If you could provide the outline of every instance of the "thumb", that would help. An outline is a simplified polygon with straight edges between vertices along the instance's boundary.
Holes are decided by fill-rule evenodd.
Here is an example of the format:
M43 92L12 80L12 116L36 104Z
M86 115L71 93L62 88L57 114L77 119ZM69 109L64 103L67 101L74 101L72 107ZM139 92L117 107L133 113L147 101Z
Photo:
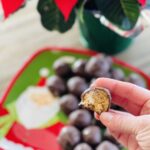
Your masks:
M100 116L99 118L102 123L108 128L113 131L121 132L122 133L137 134L137 132L143 128L144 126L145 125L150 124L150 118L149 120L145 117L143 116L137 117L125 112L114 111L112 112L103 112Z

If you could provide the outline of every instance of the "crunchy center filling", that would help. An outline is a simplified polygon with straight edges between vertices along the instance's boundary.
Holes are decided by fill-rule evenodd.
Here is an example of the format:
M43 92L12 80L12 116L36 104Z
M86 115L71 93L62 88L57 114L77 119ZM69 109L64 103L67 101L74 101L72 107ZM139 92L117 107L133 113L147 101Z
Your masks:
M83 106L96 112L99 113L103 112L108 110L110 103L110 98L108 94L105 90L101 89L93 89L88 91L83 95L82 100L82 102Z

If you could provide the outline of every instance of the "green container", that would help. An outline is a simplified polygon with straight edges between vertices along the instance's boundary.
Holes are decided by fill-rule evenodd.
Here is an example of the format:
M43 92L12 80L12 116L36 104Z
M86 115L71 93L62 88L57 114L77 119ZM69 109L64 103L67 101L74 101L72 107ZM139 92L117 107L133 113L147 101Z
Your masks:
M99 19L95 18L91 12L92 11L84 10L83 15L83 21L79 16L79 23L81 35L81 41L84 46L97 51L105 53L111 55L113 55L125 50L130 44L131 44L132 40L131 38L126 38L119 35L106 27L100 23Z

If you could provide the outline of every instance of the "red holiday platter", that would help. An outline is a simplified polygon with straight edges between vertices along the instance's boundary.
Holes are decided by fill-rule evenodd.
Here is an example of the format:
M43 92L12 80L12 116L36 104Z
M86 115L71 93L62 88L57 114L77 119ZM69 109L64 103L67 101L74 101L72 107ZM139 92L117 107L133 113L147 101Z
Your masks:
M73 62L78 59L87 59L98 54L98 53L92 51L86 50L79 50L77 49L65 48L47 47L36 52L23 66L13 79L0 101L0 149L15 150L60 150L61 148L57 142L57 138L60 131L65 125L68 119L64 112L60 110L58 97L54 96L46 87L46 82L49 77L55 74L52 66L55 61L60 58L63 59L67 59L67 61ZM132 73L135 73L140 76L143 80L146 88L150 89L150 78L140 70L125 63L113 57L113 66L119 68L123 70L126 76Z

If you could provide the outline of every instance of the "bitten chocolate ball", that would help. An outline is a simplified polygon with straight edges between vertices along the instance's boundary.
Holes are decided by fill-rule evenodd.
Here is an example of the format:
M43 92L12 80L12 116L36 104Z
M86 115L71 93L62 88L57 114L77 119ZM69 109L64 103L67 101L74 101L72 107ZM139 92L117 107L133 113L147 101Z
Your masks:
M101 143L96 149L97 150L119 150L119 148L114 144L108 141L105 141Z
M122 69L116 68L114 69L112 69L111 72L112 78L118 80L124 80L125 76L125 75Z
M103 88L90 88L86 90L86 92L85 90L81 96L81 102L80 104L84 107L88 109L98 113L99 114L101 114L103 112L109 111L108 110L110 107L111 101L111 97L110 93L107 89Z
M77 96L78 97L80 97L82 93L85 89L87 89L88 86L86 82L83 78L76 76L71 78L70 78L67 83L68 90L71 91L69 92Z
M72 150L76 144L78 144L80 142L81 138L80 131L76 128L72 126L66 126L63 128L62 129L58 137L58 141L61 147L65 150Z
M91 146L86 143L81 143L77 145L73 150L92 150L92 148L90 147Z
M78 110L77 110L73 112L69 115L69 124L73 125L80 129L82 129L91 124L92 122L92 117L89 111L81 109L80 109Z
M134 73L131 73L126 79L125 81L129 82L142 87L145 87L145 83L143 79L141 79L143 78L138 75Z
M111 63L106 59L104 59L106 58L102 56L98 56L96 57L92 57L88 62L86 65L85 70L87 73L89 75L93 77L105 77L109 71L111 67Z
M89 126L87 127L82 131L83 141L87 143L92 146L96 146L97 145L101 142L102 138L100 127L96 126L92 125L94 126Z
M70 74L71 76L71 68L70 64L69 64L66 62L58 59L58 60L55 61L53 67L54 70L57 75L61 77L66 77L67 75L67 78Z
M58 76L51 76L47 81L47 83L46 84L49 89L55 96L59 96L65 93L66 91L66 86L64 81Z
M80 59L76 61L75 61L72 68L74 74L78 75L76 76L86 77L87 76L85 71L85 67L87 62L88 61Z
M73 96L75 95L69 94L67 94L63 96L60 98L60 107L62 111L68 115L73 111L77 109L78 107L78 101L77 97Z

